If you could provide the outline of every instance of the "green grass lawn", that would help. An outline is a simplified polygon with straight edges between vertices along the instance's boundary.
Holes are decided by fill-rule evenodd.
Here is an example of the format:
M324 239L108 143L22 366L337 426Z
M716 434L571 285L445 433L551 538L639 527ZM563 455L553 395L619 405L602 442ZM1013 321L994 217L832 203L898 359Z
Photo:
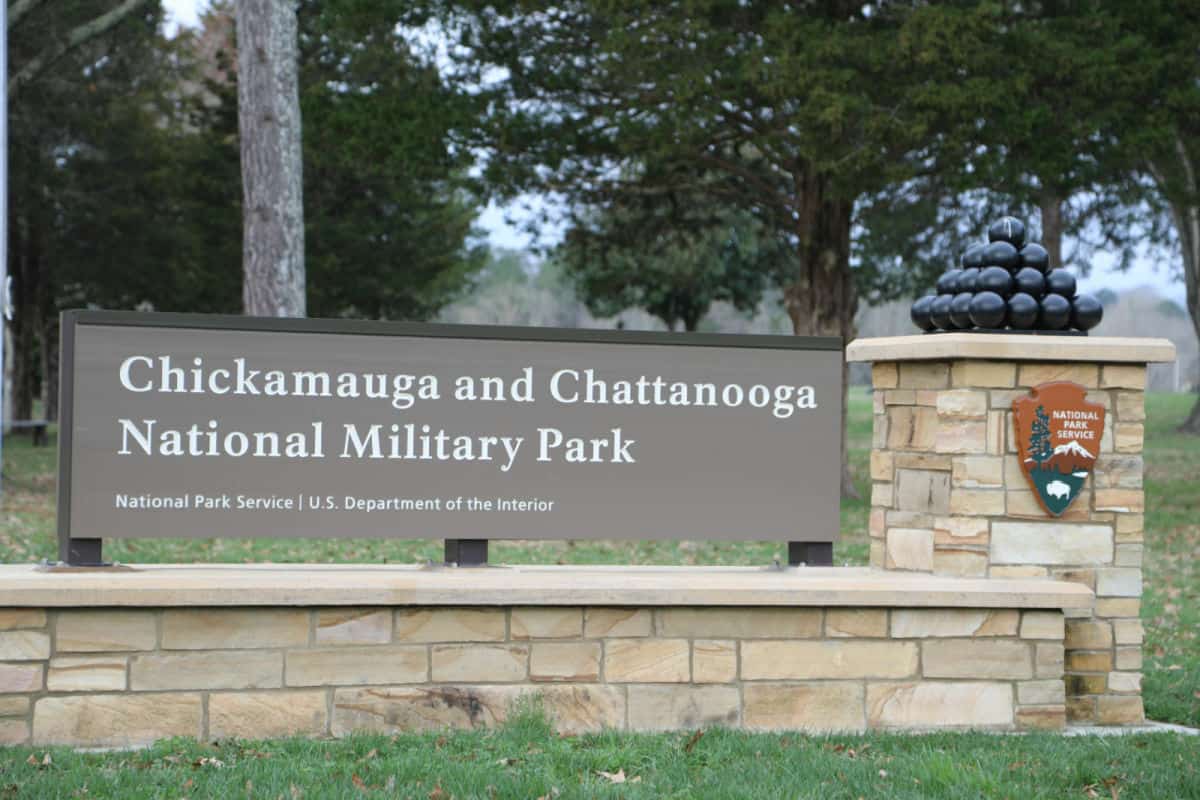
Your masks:
M83 754L59 748L0 750L0 797L226 798L410 797L423 799L596 797L1015 798L1200 798L1200 739L1175 735L1065 738L1051 735L995 736L978 734L819 736L754 734L714 730L702 734L555 736L532 710L495 731L388 737L363 736L335 742L294 740L248 743L171 741L142 752ZM1144 617L1147 633L1144 687L1147 713L1155 719L1200 726L1200 440L1173 432L1190 408L1191 396L1151 395L1147 402L1146 483L1147 495ZM357 540L106 541L107 557L129 562L232 561L418 562L441 557L441 542ZM31 448L27 439L11 438L5 444L4 497L0 512L0 562L28 562L54 557L54 448ZM781 543L613 542L510 542L493 544L493 560L515 563L761 564L785 556ZM851 461L860 491L866 493L872 405L866 392L854 392L848 421ZM838 563L866 563L866 500L843 502L841 539L835 550Z

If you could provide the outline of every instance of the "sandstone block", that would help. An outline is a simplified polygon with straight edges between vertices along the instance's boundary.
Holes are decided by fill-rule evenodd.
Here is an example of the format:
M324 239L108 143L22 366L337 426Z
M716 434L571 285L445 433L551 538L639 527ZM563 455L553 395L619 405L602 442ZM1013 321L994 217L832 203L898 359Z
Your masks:
M885 569L885 546L884 541L878 539L874 539L870 542L869 553L869 565L875 569Z
M0 746L15 746L28 744L30 737L30 722L24 719L5 719L0 721Z
M51 659L47 676L47 690L52 691L70 692L81 691L125 691L128 656L62 656Z
M0 630L8 630L38 628L44 628L47 624L47 616L45 610L36 609L10 608L0 610Z
M886 410L885 396L886 392L882 391L872 391L871 395L872 401L873 414L878 415L884 414Z
M338 646L289 651L286 658L286 685L298 687L310 686L409 683L425 681L429 675L426 648L415 646Z
M873 418L873 422L872 445L873 449L882 449L888 447L889 435L889 420L887 414L876 414Z
M660 634L665 637L743 639L768 638L815 638L821 636L821 610L806 608L680 608L665 608L659 612Z
M958 456L953 459L953 464L951 480L953 486L967 488L998 488L1004 486L1004 456Z
M900 452L893 454L896 468L910 469L951 471L953 462L953 456L948 454L939 454L919 452Z
M1032 564L1065 565L1103 564L1111 563L1114 551L1113 530L1109 525L1015 522L996 521L991 525L990 556L993 564Z
M871 478L876 481L889 482L893 481L894 460L894 456L890 451L872 450L870 458L870 468Z
M1144 720L1144 712L1142 698L1138 696L1101 696L1097 698L1096 713L1096 720L1099 724L1108 725L1141 724Z
M155 653L134 656L130 663L130 689L137 692L181 689L185 690L275 688L282 686L283 658L282 653L256 650L231 651L204 651L177 653Z
M916 405L916 390L910 389L892 389L878 393L882 395L884 406L893 405Z
M742 643L742 680L788 680L882 678L903 678L915 675L918 667L918 652L916 642L835 640L831 641L751 641Z
M1140 455L1129 455L1112 454L1104 455L1097 459L1093 472L1092 479L1096 489L1134 489L1141 490L1143 486L1144 466L1144 458Z
M896 362L877 362L872 365L872 386L874 390L890 389L898 387L898 366Z
M694 683L727 683L735 681L737 677L737 643L731 640L697 640L693 641L692 666Z
M1021 639L1042 639L1063 640L1065 635L1065 628L1063 615L1056 611L1026 611L1022 613L1020 635Z
M29 660L44 660L50 657L50 641L49 636L45 631L14 630L0 632L0 660L16 661Z
M847 681L792 684L747 684L744 688L743 725L750 729L825 731L862 731L865 727L864 706L865 692L861 683Z
M607 683L657 683L688 682L690 678L690 650L688 642L683 639L622 639L605 642L604 671Z
M1068 695L1066 704L1067 718L1070 722L1080 724L1093 724L1097 721L1096 702L1096 697L1087 695L1079 696Z
M737 686L649 686L633 685L628 688L629 727L633 730L647 731L701 728L715 726L733 727L738 724L740 700Z
M938 414L943 417L952 418L985 418L988 408L988 396L986 391L982 391L970 389L957 389L939 392L937 396L936 406Z
M1092 389L1097 388L1099 381L1099 365L1074 362L1065 363L1025 363L1020 366L1019 385L1023 387L1033 387L1044 383L1056 381L1070 381Z
M98 652L151 650L156 647L156 612L139 610L78 610L62 611L57 613L55 653L78 652Z
M529 645L489 645L485 644L463 645L452 645L446 644L433 646L431 655L432 680L438 682L514 682L526 679L528 673ZM370 681L376 683L383 681Z
M1141 645L1144 640L1144 630L1142 621L1138 619L1125 619L1121 620L1113 620L1112 625L1114 642L1118 645Z
M874 483L872 487L871 498L871 503L873 507L880 508L891 508L894 504L894 484L890 483Z
M39 663L17 663L13 664L0 664L0 693L19 693L37 691L43 689L43 665Z
M1122 421L1145 421L1144 392L1118 392L1116 396L1117 418Z
M935 517L931 514L914 511L904 511L893 509L883 509L886 521L886 528L932 528Z
M1008 389L1014 386L1016 378L1016 364L1009 362L981 361L955 361L952 367L953 385L957 387L988 388Z
M1116 669L1137 671L1143 669L1143 654L1140 646L1136 647L1118 647L1115 651L1115 659L1114 664Z
M1144 425L1139 422L1116 422L1113 427L1114 439L1114 450L1119 453L1142 453L1144 436Z
M1116 529L1118 534L1125 534L1142 533L1144 529L1144 513L1119 513L1116 517Z
M900 362L899 367L899 387L913 389L940 389L949 386L950 368L948 363L936 362Z
M868 527L871 538L883 538L886 531L886 519L887 511L883 508L872 508L869 514L869 523Z
M931 571L933 567L933 531L928 529L893 528L886 532L886 568L895 570Z
M968 489L956 489L951 493L950 504L950 513L956 515L993 516L1002 516L1005 512L1005 492L1000 490Z
M1064 672L1064 646L1056 643L1038 643L1035 648L1035 678L1061 678Z
M420 609L397 609L395 615L395 640L406 642L473 642L502 641L506 638L505 612L501 609L477 608L424 608Z
M977 517L936 517L933 524L935 545L987 545L989 540L989 520Z
M167 609L163 611L162 650L241 649L305 646L309 641L309 614L306 610L284 609L248 609Z
M1113 669L1113 654L1112 650L1094 651L1078 651L1072 650L1066 654L1066 669L1072 673L1087 672L1107 672Z
M857 608L833 608L826 611L825 636L829 638L879 638L888 636L888 626L887 611L883 609Z
M1095 493L1095 510L1100 511L1131 512L1139 513L1144 511L1144 492L1140 489L1098 489Z
M952 638L975 637L1007 637L1017 635L1019 618L1017 610L957 609L894 609L892 613L892 623L891 634L893 638Z
M583 610L578 607L536 607L524 608L518 607L511 610L511 639L518 640L541 638L579 638L582 634Z
M990 728L1011 726L1014 721L1013 694L1010 684L1001 682L924 682L920 683L868 683L866 702L869 728Z
M1077 583L1086 586L1094 591L1096 582L1096 570L1087 568L1065 569L1057 568L1051 570L1051 577L1055 580ZM1069 617L1073 615L1083 617L1092 616L1084 609L1065 609L1064 614Z
M1039 706L1031 706L1019 708L1016 713L1016 725L1019 730L1062 730L1066 725L1066 707L1062 704L1057 705Z
M1038 577L1046 577L1049 573L1048 568L1035 565L992 565L989 571L990 576L996 578L1015 578Z
M937 430L934 442L934 449L937 453L953 454L988 453L988 424L986 420L954 420L941 422Z
M646 637L652 634L653 619L650 609L612 608L590 608L585 611L584 635L589 638Z
M894 406L888 408L887 419L887 448L891 450L932 450L939 430L938 419L936 409L929 407L907 406Z
M534 681L559 681L592 682L598 680L601 654L601 646L599 642L539 642L532 645L530 656L530 678Z
M1103 368L1101 388L1109 389L1113 388L1122 389L1145 389L1146 368L1142 365L1128 365L1106 364Z
M1017 684L1018 703L1022 705L1065 705L1065 689L1063 680L1037 680L1035 681L1022 681Z
M201 696L197 693L175 693L144 695L123 694L93 694L40 698L34 705L32 741L36 745L64 745L80 747L131 747L148 745L159 739L180 736L200 738L202 717Z
M317 644L355 644L359 645L384 644L391 642L393 623L391 609L347 608L323 609L317 613L315 639Z
M1143 563L1144 549L1142 544L1116 544L1115 565L1119 567L1135 567L1140 568Z
M13 716L23 716L28 713L30 705L30 698L22 696L0 696L0 716L8 717Z
M1072 650L1095 649L1107 649L1112 647L1113 641L1113 633L1111 624L1105 621L1085 620L1068 620L1066 624L1065 646Z
M933 570L935 574L960 577L983 577L987 575L989 561L986 553L965 549L936 547L934 551L933 560Z
M1142 576L1140 568L1128 567L1114 567L1097 570L1096 593L1098 597L1140 597L1142 593Z
M1141 692L1141 672L1109 672L1109 692Z
M949 475L944 472L919 470L901 469L896 472L897 481L896 485L895 505L899 510L923 513L945 514L949 506L950 484Z
M512 706L524 696L538 696L558 731L569 735L623 727L625 712L625 699L621 688L583 684L555 686L463 686L381 687L338 689L334 693L331 729L334 736L344 736L358 731L397 732L490 727L505 720Z
M1019 641L974 639L970 640L930 640L922 642L922 661L923 673L926 678L990 678L1029 679L1034 676L1033 655L1030 645Z
M1007 410L1012 409L1015 399L1028 395L1027 390L1007 389L1002 390L994 390L990 392L990 409ZM1013 365L1014 369L1015 375L1015 365Z
M327 722L326 694L321 690L290 690L265 692L214 693L209 696L209 737L220 739L232 738L253 739L293 736L319 736L325 733Z
M1010 414L1004 411L990 410L987 417L987 440L985 452L992 455L1002 455L1016 451L1015 445L1009 432Z

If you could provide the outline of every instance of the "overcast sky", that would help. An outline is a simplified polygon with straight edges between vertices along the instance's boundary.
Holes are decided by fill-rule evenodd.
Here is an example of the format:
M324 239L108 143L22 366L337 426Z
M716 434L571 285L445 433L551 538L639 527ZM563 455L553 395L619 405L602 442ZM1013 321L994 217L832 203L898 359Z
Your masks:
M1106 287L1118 291L1145 285L1155 286L1160 292L1183 304L1186 296L1182 282L1174 279L1166 268L1142 259L1130 272L1124 273L1108 269L1106 260L1101 256L1096 259L1091 276L1079 280L1081 290L1093 292ZM479 218L480 226L487 231L491 246L522 250L530 244L529 237L505 220L506 216L514 217L519 221L528 217L520 202L507 207L499 207L491 203ZM204 0L162 0L168 12L168 31L173 32L175 25L195 27L198 23L198 11L208 5ZM561 231L555 230L545 233L543 243L552 245L561 235Z

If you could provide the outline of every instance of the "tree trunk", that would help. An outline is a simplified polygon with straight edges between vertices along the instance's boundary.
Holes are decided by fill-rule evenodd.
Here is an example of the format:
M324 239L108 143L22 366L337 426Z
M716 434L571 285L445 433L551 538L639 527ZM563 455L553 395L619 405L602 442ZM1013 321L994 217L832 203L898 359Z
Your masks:
M42 418L50 422L56 422L58 418L59 403L59 320L54 308L50 308L42 318L42 327L40 339L41 357L43 412Z
M237 12L239 128L244 199L243 296L245 314L268 316L304 316L306 312L302 181L301 123L298 90L298 53L296 8L290 0L237 0Z
M37 393L37 352L38 312L36 298L40 257L36 227L31 219L12 212L10 216L9 271L13 281L14 320L9 324L12 335L12 346L10 356L12 364L12 421L19 422L30 420L34 414L34 400ZM27 428L15 428L14 431L27 431Z
M1047 188L1042 194L1040 201L1042 232L1042 243L1049 255L1049 262L1052 269L1064 266L1062 259L1062 239L1063 233L1062 210L1062 199L1059 193Z
M858 299L849 265L852 202L836 197L824 176L806 172L798 179L800 204L797 210L797 225L799 268L795 281L784 289L784 303L796 335L839 336L846 345L854 338ZM849 469L845 423L842 427L842 497L856 499L860 498ZM848 411L848 368L843 360L842 395L843 421Z
M1168 200L1180 244L1188 312L1191 318L1196 335L1200 340L1200 199L1200 177L1197 163L1182 136L1177 132L1174 141L1173 152L1149 164L1149 170L1159 189ZM1200 435L1200 374L1196 384L1197 398L1188 417L1178 428L1179 432Z

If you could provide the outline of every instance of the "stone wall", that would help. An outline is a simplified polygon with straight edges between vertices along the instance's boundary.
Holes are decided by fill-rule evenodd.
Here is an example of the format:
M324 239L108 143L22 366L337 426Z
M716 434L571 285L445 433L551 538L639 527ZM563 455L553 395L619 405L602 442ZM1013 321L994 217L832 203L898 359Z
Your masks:
M1064 724L1064 616L1060 610L904 608L643 608L525 607L0 609L0 741L8 744L139 745L167 736L195 736L203 740L293 735L340 736L356 731L389 731L488 726L503 720L518 696L537 692L561 731L685 729L714 724L753 729L848 730L976 727L995 729L1059 728Z
M873 368L874 436L870 467L873 482L870 521L872 567L974 577L1047 577L1086 584L1097 595L1093 611L1068 612L1066 635L1066 675L1068 718L1072 721L1117 724L1141 722L1142 624L1140 620L1143 544L1143 449L1145 363L1103 363L1104 347L1097 342L1096 363L969 359L875 361ZM1060 518L1050 517L1039 505L1019 465L1012 415L1013 401L1034 386L1051 381L1073 381L1088 388L1087 399L1106 407L1105 427L1097 463L1082 492Z

